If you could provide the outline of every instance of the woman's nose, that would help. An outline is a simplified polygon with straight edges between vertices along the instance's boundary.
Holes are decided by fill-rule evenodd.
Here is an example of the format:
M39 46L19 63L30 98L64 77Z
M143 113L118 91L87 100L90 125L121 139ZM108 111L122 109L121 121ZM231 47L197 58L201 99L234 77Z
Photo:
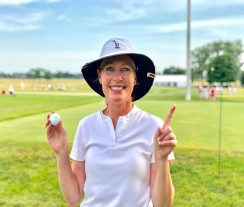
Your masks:
M122 81L122 75L120 71L116 71L114 74L114 81L118 82L121 81Z

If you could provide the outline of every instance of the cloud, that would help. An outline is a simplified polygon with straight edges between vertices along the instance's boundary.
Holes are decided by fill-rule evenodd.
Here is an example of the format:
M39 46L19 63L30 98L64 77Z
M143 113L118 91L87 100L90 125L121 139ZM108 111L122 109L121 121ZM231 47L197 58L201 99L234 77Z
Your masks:
M48 0L49 3L53 3L58 2L61 0Z
M38 0L0 0L0 5L18 5L30 3L37 1Z
M40 25L24 25L24 26L12 24L7 24L4 22L0 22L0 30L8 32L24 31L31 31L36 30L40 28Z
M242 25L243 23L243 17L239 17L241 18L236 18L230 19L232 18L224 19L214 19L206 20L192 21L191 24L191 28L194 29L207 27L216 26L222 27L223 26L227 28L228 26L233 25ZM158 30L161 30L163 32L170 32L175 31L186 30L186 22L184 22L180 23L163 26Z
M212 5L216 5L220 6L232 4L232 5L235 4L244 4L244 1L242 0L218 0L213 1L211 0L195 0L191 2L194 4L201 4Z
M38 67L42 67L54 71L60 70L65 71L80 73L80 69L83 65L89 61L91 61L91 57L98 57L97 51L87 51L83 52L71 51L47 51L43 52L37 51L27 52L23 51L19 52L0 52L1 58L1 66L5 71L12 72L17 72L12 70L14 68L19 71L27 71L33 68Z
M18 5L30 3L38 1L42 1L40 0L0 0L0 5ZM51 3L59 2L61 0L46 0L46 2Z
M200 29L207 28L210 32L212 27L215 31L219 29L217 28L222 28L222 30L227 30L231 27L240 25L242 27L243 23L244 16L238 16L240 17L231 18L225 19L227 18L220 19L200 20L195 20L191 21L191 29ZM187 28L187 22L185 21L183 22L176 23L170 24L165 24L145 25L136 25L120 26L120 28L129 29L139 29L145 31L149 31L149 33L168 33L180 31L185 31Z
M58 15L57 20L67 21L67 22L71 21L70 17L69 19L66 14L63 14L59 16Z
M68 16L70 12L71 11L68 11L63 14L57 17L57 20L69 22L71 21L71 18L69 17Z
M47 13L39 12L31 12L33 13L29 13L22 15L15 14L2 16L1 18L8 21L13 23L26 24L36 22L38 22L44 19L47 15Z
M97 17L95 21L98 25L102 23L103 24L117 22L127 21L131 20L144 18L150 15L154 12L159 8L161 8L157 6L161 3L157 0L143 0L145 1L137 0L132 0L134 1L129 0L119 1L121 0L116 0L112 1L108 0L100 0L102 4L107 4L108 6L104 8L101 16Z
M134 19L139 19L139 18L151 15L155 12L160 11L162 12L178 10L186 10L187 8L187 1L179 0L174 0L174 2L170 1L152 0L143 0L145 1L137 0L132 0L134 1L128 0L121 1L119 0L113 0L113 3L111 3L111 0L102 0L103 3L106 2L109 4L109 9L105 9L105 14L112 17L115 21L116 20L120 19L121 21L125 20ZM195 0L190 2L192 6L198 5L197 6L202 8L205 7L223 7L227 5L242 4L244 4L244 0L214 0L216 1L208 0Z
M37 30L38 29L41 27L41 22L50 14L47 12L24 12L26 13L18 14L7 14L0 16L0 30L8 32L25 31Z
M151 22L159 22L161 19L163 23L164 22L176 21L183 18L186 19L187 5L187 1L179 0L170 1L152 0L122 0L124 1L118 0L98 0L98 6L94 5L90 10L91 15L82 17L84 22L89 22L89 27L97 27L97 26L113 24L113 26L117 24L120 25L138 21L138 24L148 24ZM234 4L237 2L242 2L244 0L235 0L231 1L227 0L223 0L223 4L220 0L211 1L213 0L195 0L190 2L195 8L205 9L205 11L212 7L215 11L216 6L220 7L224 7L225 4L230 4L230 2ZM61 21L63 18L61 15L60 17ZM215 2L216 1L220 4L219 5Z
M41 27L38 25L25 25L23 26L11 24L7 24L4 22L0 22L0 30L8 32L24 31L30 31L39 29Z

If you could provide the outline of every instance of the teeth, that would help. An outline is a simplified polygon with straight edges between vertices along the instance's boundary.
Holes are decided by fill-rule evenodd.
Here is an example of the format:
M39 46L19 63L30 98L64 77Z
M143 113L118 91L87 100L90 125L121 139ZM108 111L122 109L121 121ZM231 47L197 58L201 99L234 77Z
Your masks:
M112 90L122 90L124 88L122 87L111 87Z

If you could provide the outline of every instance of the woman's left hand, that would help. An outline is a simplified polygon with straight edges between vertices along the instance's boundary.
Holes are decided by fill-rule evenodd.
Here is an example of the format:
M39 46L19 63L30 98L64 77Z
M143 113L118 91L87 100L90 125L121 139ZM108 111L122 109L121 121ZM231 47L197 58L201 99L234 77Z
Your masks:
M175 105L173 106L172 106L170 110L162 127L158 128L157 132L155 134L154 139L155 153L155 157L156 159L160 159L167 158L177 144L176 136L173 131L170 125L171 120L176 107Z

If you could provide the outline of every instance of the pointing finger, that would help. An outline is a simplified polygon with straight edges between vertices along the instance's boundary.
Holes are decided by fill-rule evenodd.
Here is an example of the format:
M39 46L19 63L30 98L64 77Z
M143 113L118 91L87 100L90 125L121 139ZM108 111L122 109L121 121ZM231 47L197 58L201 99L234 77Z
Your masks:
M167 116L163 126L162 129L163 129L168 126L170 126L170 123L174 112L176 108L176 105L173 105L170 110Z

